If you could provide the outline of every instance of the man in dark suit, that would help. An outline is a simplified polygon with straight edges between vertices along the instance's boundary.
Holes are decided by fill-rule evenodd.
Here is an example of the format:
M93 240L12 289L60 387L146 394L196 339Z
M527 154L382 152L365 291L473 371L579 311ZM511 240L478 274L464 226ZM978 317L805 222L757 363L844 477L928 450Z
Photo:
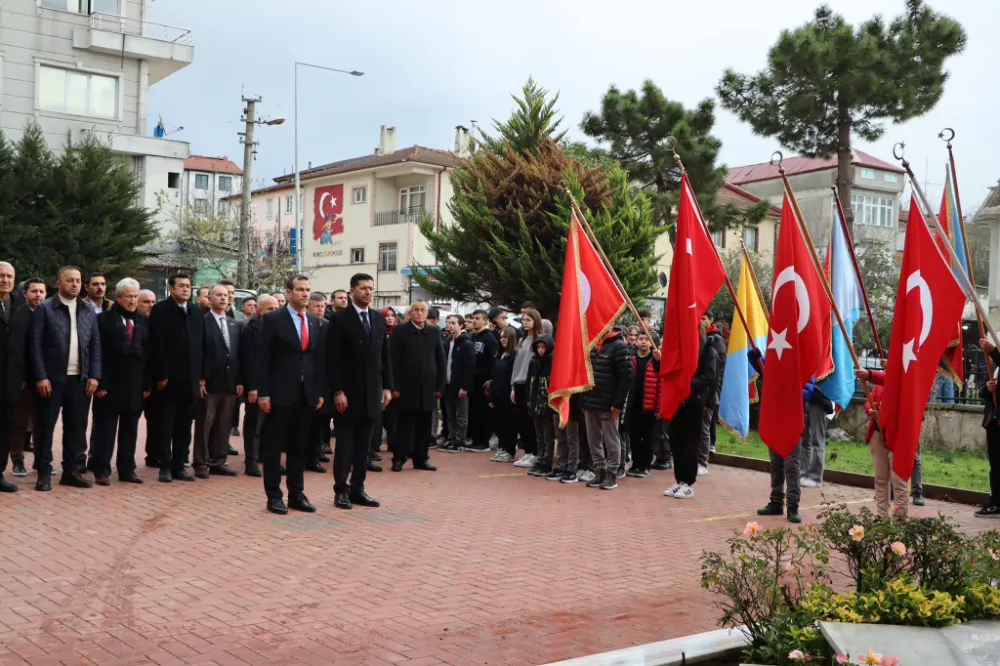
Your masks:
M257 368L255 377L259 408L266 415L262 435L262 448L264 467L264 484L267 497L267 510L277 514L286 514L289 508L306 512L315 512L315 508L304 494L304 463L309 431L314 412L322 408L327 390L326 378L322 370L323 355L319 347L320 337L318 320L306 310L311 292L309 279L301 274L289 279L287 290L288 305L262 317ZM281 454L283 442L286 449L287 486L289 499L287 507L283 501L281 487Z
M38 473L36 491L51 491L52 447L54 430L61 411L63 418L63 471L60 484L81 488L90 488L93 484L81 474L80 458L86 453L86 435L89 398L96 392L101 375L101 350L95 311L79 298L82 280L80 270L69 265L58 272L56 296L37 307L33 314L30 354L31 369L39 396L36 407L36 434L34 466Z
M259 300L256 314L248 320L242 332L240 344L240 371L243 377L242 383L247 390L243 428L244 438L245 472L248 476L257 477L263 476L258 464L261 460L260 451L260 430L258 426L260 414L257 402L258 394L252 387L256 386L255 374L257 367L261 320L263 316L277 309L277 300L269 295L262 295Z
M444 394L446 367L439 329L427 323L428 307L424 301L417 300L411 304L409 311L409 322L395 327L391 335L389 345L394 377L393 399L397 409L397 442L393 457L392 472L400 472L408 457L412 459L414 468L429 471L436 471L436 467L430 464L428 454L431 437L432 413L437 407L437 400Z
M380 502L368 496L364 487L367 471L369 446L376 416L392 399L393 378L384 320L378 312L370 308L374 290L374 279L369 275L360 273L352 276L350 284L350 305L331 316L327 347L329 385L334 404L334 420L337 436L334 458L335 506L342 509L352 509L353 503L376 508Z
M14 428L14 415L20 400L26 376L26 362L31 321L31 310L25 305L16 308L12 293L15 285L15 271L12 265L6 262L0 262L0 492L17 492L17 487L3 478L10 452L11 435Z
M31 376L27 358L27 345L14 363L20 362L23 372L20 396L13 417L13 427L10 437L10 460L14 477L24 477L28 474L24 464L24 452L33 450L29 440L33 427L38 393ZM20 315L24 319L25 345L29 343L33 312L45 299L47 289L41 278L30 278L23 283L21 301L26 312Z
M117 431L118 447L116 464L119 481L141 485L142 479L136 474L135 455L138 423L145 399L151 391L145 366L148 352L149 334L148 320L137 312L140 286L136 279L126 278L118 283L115 290L116 301L109 310L97 315L97 323L101 342L102 374L93 403L94 421L92 431L89 467L94 471L96 485L110 486L111 461L115 448L115 437Z
M199 388L205 316L203 311L189 302L191 295L191 277L183 272L168 277L169 297L153 306L150 316L150 362L153 390L149 403L150 433L156 444L153 449L159 452L161 482L170 482L175 479L193 482L196 478L185 470L190 443L195 401Z
M210 288L211 311L204 315L204 332L199 392L196 410L195 433L193 448L193 466L197 478L208 478L210 474L224 476L236 476L237 472L228 467L229 438L233 410L244 389L239 363L240 351L241 325L226 315L229 299L226 287L220 284Z
M319 473L326 473L326 468L322 466L321 462L329 462L329 457L324 454L323 449L324 441L330 442L331 401L328 395L324 395L324 406L313 414L306 454L305 470ZM326 339L330 324L325 318L326 298L322 292L313 292L310 297L308 311L317 318L319 325L319 336L318 340L320 352L325 359L326 348ZM321 365L321 372L325 366Z

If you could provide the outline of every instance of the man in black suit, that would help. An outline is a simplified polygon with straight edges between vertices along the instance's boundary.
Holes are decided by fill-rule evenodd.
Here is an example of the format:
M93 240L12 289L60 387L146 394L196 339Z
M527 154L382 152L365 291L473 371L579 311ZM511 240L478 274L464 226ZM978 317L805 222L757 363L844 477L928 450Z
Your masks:
M197 478L208 478L210 474L224 476L236 476L238 472L228 467L229 439L233 410L244 389L239 363L240 351L241 325L226 315L229 302L229 295L224 285L214 285L210 290L211 311L204 315L204 335L193 448L193 466Z
M374 290L374 279L369 275L360 273L352 276L350 284L350 305L332 315L327 347L329 385L334 404L334 420L337 436L334 458L335 506L342 509L352 509L353 503L376 508L380 503L366 494L364 486L367 472L369 446L376 416L392 399L393 378L384 320L376 310L370 308Z
M17 492L17 487L3 478L10 452L11 435L14 427L14 415L21 397L22 388L26 379L26 364L29 334L32 318L30 309L25 305L16 308L12 294L15 284L15 271L12 265L6 262L0 262L0 492Z
M327 389L326 377L322 371L323 354L320 347L319 321L306 310L311 292L309 279L301 274L289 279L287 289L288 305L262 317L257 368L255 377L259 408L266 416L261 439L264 467L264 484L267 497L267 510L277 514L286 514L289 508L311 513L316 510L304 494L304 461L313 414L322 407ZM287 507L283 501L281 487L281 450L284 442L286 450L287 487L289 499Z
M169 297L154 306L150 314L150 350L149 361L154 385L149 404L150 434L155 441L154 450L159 452L161 482L170 482L175 479L193 482L196 478L185 470L190 444L195 402L199 387L205 316L203 311L189 302L191 295L191 277L183 272L168 277Z
M24 452L33 450L29 439L33 428L36 404L38 394L29 370L26 351L21 352L20 361L23 372L22 388L13 417L13 428L10 438L10 460L14 477L24 477L28 474L24 464ZM30 278L23 283L21 301L26 312L20 316L25 318L24 324L26 337L30 338L31 324L34 310L45 300L47 289L41 278Z
M257 477L263 476L258 464L261 460L260 451L260 430L258 426L260 413L257 403L258 393L252 387L256 385L255 376L257 366L260 335L261 318L278 307L276 299L269 295L264 295L259 298L256 314L247 321L242 332L240 344L240 371L243 377L242 383L247 390L243 427L245 462L245 472L248 476Z
M394 379L393 399L397 409L397 441L392 464L392 472L400 472L408 457L412 459L414 468L429 471L436 471L436 467L430 464L428 454L431 437L432 413L437 407L437 401L445 392L445 358L440 340L440 329L427 323L428 307L424 301L418 300L412 303L409 310L409 321L394 328L389 343Z
M313 415L306 455L305 470L319 473L326 473L326 468L320 463L329 462L329 458L323 451L323 444L330 441L331 402L328 395L324 395L324 403L322 409L317 410ZM330 324L325 318L326 298L322 292L313 292L310 297L308 311L317 318L319 325L319 350L325 356L326 351L326 338ZM321 373L325 366L321 365Z
M126 278L118 282L115 289L116 301L109 310L97 315L97 323L101 342L102 374L93 403L93 422L89 468L94 470L96 485L110 486L111 461L115 448L115 437L117 431L118 447L116 464L119 481L141 485L142 479L136 474L135 455L138 423L145 399L151 392L145 366L148 352L149 334L148 320L137 312L140 284L132 278Z

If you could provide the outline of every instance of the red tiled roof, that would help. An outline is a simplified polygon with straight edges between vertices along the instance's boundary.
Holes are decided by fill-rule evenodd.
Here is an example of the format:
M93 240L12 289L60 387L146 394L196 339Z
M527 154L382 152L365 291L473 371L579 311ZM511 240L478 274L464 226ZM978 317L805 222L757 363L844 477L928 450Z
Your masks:
M212 157L196 155L191 155L184 163L185 170L205 171L215 173L242 175L242 170L234 163L226 157Z
M739 187L726 182L719 192L717 198L721 203L737 202L740 198L748 200L753 203L761 202L761 198ZM773 204L770 207L770 213L780 217L781 213L781 207Z
M762 163L751 165L741 166L730 168L726 179L727 183L736 185L776 179L780 177L777 166L767 163ZM830 158L799 156L784 159L782 164L788 176L837 168L838 164L837 155ZM906 173L903 169L897 166L890 164L860 150L852 149L852 165L867 167L897 173Z
M427 148L420 146L413 146L382 155L372 155L344 160L306 170L300 172L300 182L308 180L373 168L407 162L414 162L443 167L453 167L460 160L453 152ZM275 183L286 184L294 182L294 173L275 178Z

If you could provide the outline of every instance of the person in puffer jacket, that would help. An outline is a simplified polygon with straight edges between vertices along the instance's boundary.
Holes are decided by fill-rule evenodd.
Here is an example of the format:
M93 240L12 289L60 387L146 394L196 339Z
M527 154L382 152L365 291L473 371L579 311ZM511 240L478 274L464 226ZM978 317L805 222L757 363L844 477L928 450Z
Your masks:
M633 384L629 394L625 420L630 433L633 461L631 469L627 472L627 476L638 478L646 478L650 476L653 459L654 444L660 432L660 417L658 413L662 383L659 373L660 365L657 352L652 351L654 346L658 346L659 340L655 333L652 341L644 331L639 333L636 344L637 350L633 358L634 375Z
M549 335L541 335L532 342L533 355L529 363L528 378L528 410L534 422L538 450L536 463L527 473L533 476L547 476L552 470L552 466L555 436L552 416L553 412L548 404L548 385L551 372L554 341Z
M633 368L631 355L620 328L614 327L591 352L591 362L595 384L593 389L583 395L583 407L593 470L597 477L586 486L610 490L617 487L616 475L621 459L621 452L618 423L633 381Z

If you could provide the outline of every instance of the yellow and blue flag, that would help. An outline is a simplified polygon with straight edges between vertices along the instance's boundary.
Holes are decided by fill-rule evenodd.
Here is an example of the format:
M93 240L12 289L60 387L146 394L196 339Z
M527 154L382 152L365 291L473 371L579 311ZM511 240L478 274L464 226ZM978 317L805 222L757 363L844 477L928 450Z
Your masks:
M728 346L726 366L720 397L719 420L740 438L746 438L749 429L751 393L757 374L748 361L747 353L752 347L738 312L734 312ZM762 350L766 347L768 328L766 311L757 294L751 275L752 268L743 257L736 294L737 303L745 315L750 332L757 347Z

